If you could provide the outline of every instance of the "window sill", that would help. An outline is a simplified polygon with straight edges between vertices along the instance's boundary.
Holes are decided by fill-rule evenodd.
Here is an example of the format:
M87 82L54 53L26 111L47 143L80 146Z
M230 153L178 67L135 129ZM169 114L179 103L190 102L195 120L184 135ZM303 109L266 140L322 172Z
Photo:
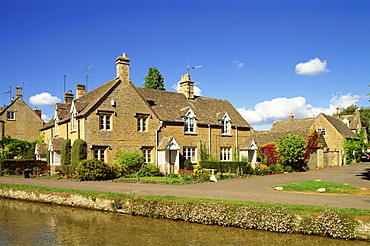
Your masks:
M226 137L232 137L232 134L221 134L221 136Z

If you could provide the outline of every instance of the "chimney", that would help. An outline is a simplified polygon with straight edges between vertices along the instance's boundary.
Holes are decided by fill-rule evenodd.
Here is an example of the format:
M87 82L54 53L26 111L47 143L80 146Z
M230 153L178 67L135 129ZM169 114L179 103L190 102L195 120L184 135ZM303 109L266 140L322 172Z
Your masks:
M68 91L64 93L64 104L68 104L72 102L74 98L74 94L70 91Z
M42 118L42 115L41 110L36 107L35 108L34 112L41 118Z
M82 84L76 84L76 99L77 99L84 95L86 91L86 85Z
M120 80L125 80L125 79L129 81L130 79L129 68L130 62L129 64L130 60L131 59L127 58L127 53L123 53L123 55L116 58L116 77L122 79Z
M295 114L291 113L289 115L289 120L293 120L294 119L294 115Z
M181 75L180 88L180 92L186 96L187 98L194 99L194 82L190 80L190 74L186 74L182 76Z
M340 118L340 112L339 107L336 107L335 110L335 115L339 120Z
M22 98L22 87L17 87L15 88L16 90L16 98Z

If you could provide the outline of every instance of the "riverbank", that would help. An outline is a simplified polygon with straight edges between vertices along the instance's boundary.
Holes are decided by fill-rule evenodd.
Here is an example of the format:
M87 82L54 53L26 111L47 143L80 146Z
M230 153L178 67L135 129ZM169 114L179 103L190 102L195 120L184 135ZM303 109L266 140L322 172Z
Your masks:
M286 233L296 233L326 236L336 238L370 240L369 210L319 207L315 206L304 206L221 200L211 199L187 198L172 196L138 196L134 194L121 194L109 192L103 192L83 191L68 189L52 188L32 186L0 184L0 197L37 202L84 208L135 215L176 220L181 220L195 223L237 227ZM360 218L366 218L366 223Z

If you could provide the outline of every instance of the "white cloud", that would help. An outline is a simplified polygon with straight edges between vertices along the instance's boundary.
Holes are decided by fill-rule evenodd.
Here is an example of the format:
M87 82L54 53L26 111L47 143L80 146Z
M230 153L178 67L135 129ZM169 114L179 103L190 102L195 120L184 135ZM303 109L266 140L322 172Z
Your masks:
M244 63L239 61L240 60L234 60L233 63L233 65L236 65L238 69L239 68L240 68L244 66Z
M37 94L33 96L30 97L29 102L34 105L37 106L53 106L61 101L62 100L55 96L53 96L49 93L45 92L40 93L42 94Z
M49 122L51 118L44 114L43 113L41 117L44 122Z
M280 120L287 120L290 113L293 113L296 119L301 118L308 118L315 117L321 113L332 115L335 111L336 108L345 108L349 106L357 103L361 96L357 95L352 95L349 93L345 95L338 95L334 94L327 108L314 107L310 104L306 104L306 100L304 97L284 98L275 98L270 101L266 101L259 103L252 109L238 108L239 113L253 126L270 125L275 121Z
M197 96L202 96L201 91L201 89L199 87L195 86L194 87L194 95ZM177 90L175 91L180 92L180 82L176 83L178 84L173 84L172 89Z
M301 75L313 76L318 75L322 73L328 72L331 70L326 69L327 64L326 60L322 61L318 58L313 58L315 59L311 59L307 62L303 63L298 63L295 67L296 74Z

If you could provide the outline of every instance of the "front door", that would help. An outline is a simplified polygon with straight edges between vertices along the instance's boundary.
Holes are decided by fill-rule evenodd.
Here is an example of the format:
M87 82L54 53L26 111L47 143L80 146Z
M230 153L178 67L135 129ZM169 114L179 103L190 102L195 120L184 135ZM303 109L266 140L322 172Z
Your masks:
M170 150L169 153L170 157L169 155L170 165L170 173L174 173L175 172L175 168L174 168L175 166L177 154L177 150Z

